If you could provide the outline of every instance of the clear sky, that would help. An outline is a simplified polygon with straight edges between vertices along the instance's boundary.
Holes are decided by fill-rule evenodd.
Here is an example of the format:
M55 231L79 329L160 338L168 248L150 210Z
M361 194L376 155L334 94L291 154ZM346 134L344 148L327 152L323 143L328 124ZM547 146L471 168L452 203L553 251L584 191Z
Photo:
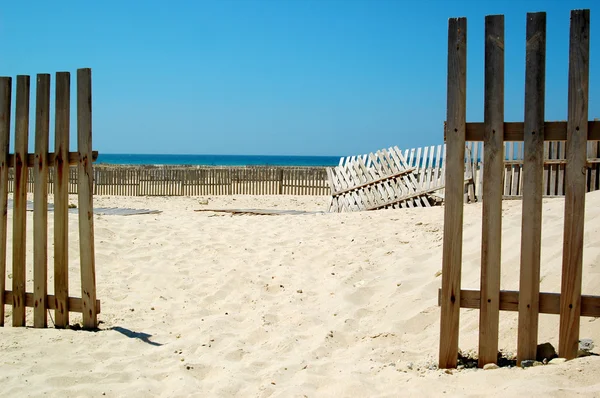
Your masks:
M73 90L77 67L91 67L93 75L93 148L105 153L236 154L273 155L345 155L360 154L394 145L405 148L442 143L446 104L447 18L464 16L468 18L468 78L467 83L468 121L483 121L484 16L491 14L505 14L506 39L505 115L507 121L523 121L525 60L525 25L527 12L547 11L546 120L565 120L567 116L568 49L570 9L591 8L590 118L600 117L600 72L600 21L599 0L412 1L394 0L258 0L182 1L173 0L33 1L4 1L0 15L0 76L71 71Z

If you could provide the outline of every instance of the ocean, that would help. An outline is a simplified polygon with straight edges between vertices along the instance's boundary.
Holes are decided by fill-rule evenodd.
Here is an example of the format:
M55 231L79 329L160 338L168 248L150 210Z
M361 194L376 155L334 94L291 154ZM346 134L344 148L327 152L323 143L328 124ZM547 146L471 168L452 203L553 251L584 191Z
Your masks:
M270 156L248 155L180 155L158 154L108 154L100 153L95 164L149 165L193 165L216 166L326 166L330 167L339 165L340 156Z

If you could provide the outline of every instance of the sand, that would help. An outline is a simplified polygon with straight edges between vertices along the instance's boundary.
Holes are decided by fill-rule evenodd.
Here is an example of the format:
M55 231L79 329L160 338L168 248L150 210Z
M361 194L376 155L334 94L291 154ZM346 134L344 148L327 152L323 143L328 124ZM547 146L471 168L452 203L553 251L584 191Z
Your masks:
M354 213L258 216L193 211L202 208L248 208L317 211L327 210L328 197L254 196L208 197L209 205L202 205L197 197L151 198L95 197L95 206L161 209L161 214L126 216L95 215L97 285L102 307L100 332L5 327L0 329L0 396L120 397L175 396L305 397L480 396L545 396L600 395L600 357L581 358L561 364L524 369L464 370L451 373L429 368L437 362L439 323L437 291L440 286L443 207ZM543 212L542 291L559 291L564 199L545 199ZM596 295L600 290L600 191L587 195L583 293ZM521 218L519 201L505 201L504 205L502 289L517 289ZM481 236L481 204L465 205L463 288L478 289ZM461 310L460 348L466 351L477 349L478 310ZM79 296L77 215L70 215L70 276L72 296ZM501 314L500 348L513 353L516 349L516 313ZM558 345L558 315L542 315L538 340ZM600 344L600 320L582 317L581 336ZM28 244L28 261L31 265L32 244ZM72 314L71 323L80 322L80 316Z

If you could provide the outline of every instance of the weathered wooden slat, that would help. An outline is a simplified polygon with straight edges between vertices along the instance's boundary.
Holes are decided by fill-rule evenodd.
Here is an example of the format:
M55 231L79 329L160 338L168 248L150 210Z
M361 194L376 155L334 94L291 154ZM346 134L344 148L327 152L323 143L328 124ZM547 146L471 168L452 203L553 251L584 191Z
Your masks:
M516 164L511 167L512 169L512 179L511 194L517 194L519 189L520 179L520 165ZM518 159L520 155L519 148L515 149L514 157Z
M79 160L78 156L79 156L78 152L68 152L67 157L69 165L77 165ZM35 167L36 163L36 153L27 154L27 166L31 168ZM56 158L56 153L47 153L47 163L49 167L55 166ZM8 164L13 167L15 159L14 154L8 154ZM98 159L98 151L92 151L92 158L94 162Z
M451 368L456 367L458 355L458 347L462 251L463 221L463 194L464 186L463 182L455 177L464 174L464 165L466 118L466 61L467 39L467 23L466 18L449 19L448 40L447 108L447 117L449 134L452 138L446 144L448 148L446 159L446 176L444 222L444 234L442 258L442 287L439 362L439 368Z
M6 291L6 265L7 243L7 225L8 173L9 169L8 160L11 117L11 107L12 79L9 77L0 77L0 292ZM6 302L4 295L0 293L0 326L4 326L5 310L5 303L12 303L12 298Z
M83 68L77 70L77 130L79 159L78 176L78 194L80 257L83 325L84 329L93 329L97 327L96 295L94 228L93 205L92 134L92 82L91 69Z
M598 173L597 167L595 167L590 164L588 170L588 177L589 181L588 184L588 191L594 191L598 189L597 178ZM587 152L588 164L590 158L594 158L597 156L598 148L598 142L587 142ZM560 177L564 178L564 174ZM564 173L564 168L562 170Z
M545 141L567 141L567 122L563 121L544 122ZM524 141L524 124L521 122L504 122L504 141ZM466 141L483 141L484 133L484 122L470 122L466 124ZM588 131L587 139L590 141L596 140L600 140L600 121L588 121L587 127ZM444 139L446 142L447 129L445 122L444 127Z
M385 208L393 205L399 203L422 197L428 193L431 193L441 188L436 187L435 188L425 189L415 192L410 193L403 196L397 197L384 202L377 203L377 205L368 207L364 210L375 210Z
M503 132L504 108L504 16L500 15L486 16L485 23L485 89L484 112L485 128L484 143L485 147L484 158L486 165L483 177L484 181L483 186L481 273L480 289L485 300L481 300L479 331L479 357L478 364L480 368L489 363L497 363L499 324L499 304L501 253L502 214Z
M566 165L568 160L564 159L545 159L543 163L545 165ZM521 160L504 160L504 164L508 166L517 165L522 165L524 160L520 159ZM600 159L596 158L587 158L585 167L592 167L592 165L600 163ZM564 184L564 177L563 182Z
M539 294L539 302L538 312L541 314L560 314L560 293L545 293L543 292ZM592 317L600 317L600 296L581 295L581 316ZM500 291L500 311L518 311L519 303L519 291ZM476 309L480 309L480 291L474 290L461 290L460 308ZM441 295L441 288L438 291L438 305L440 305Z
M69 297L68 300L69 310L72 312L77 312L81 313L83 309L82 298L77 298ZM56 310L56 303L57 301L55 295L47 295L45 302L46 308L50 310ZM36 305L33 293L25 293L25 307L31 308L35 308ZM13 291L4 291L4 295L1 295L6 303L12 302L13 298ZM101 309L101 304L100 300L96 300L96 305L95 305L97 313L100 313Z
M69 147L70 123L70 72L57 72L56 76L55 103L55 151L56 155L54 169L55 176L54 199L54 268L55 316L54 320L56 328L66 328L69 323L69 314L68 299L69 295L68 262L68 203L69 166L66 160Z
M468 142L466 146L466 151L465 168L467 178L474 180L473 154L473 142ZM467 184L466 188L467 188L465 203L470 202L475 202L474 184Z
M332 193L333 196L337 196L353 191L361 189L366 187L375 185L379 183L394 179L405 174L411 173L416 169L412 168L405 170L401 170L391 175L386 175L382 177L372 180L367 180L367 182L338 191Z
M586 163L588 128L587 122L588 118L589 64L589 51L590 15L589 10L573 10L571 14L569 64L567 143L566 154L567 162L565 171L566 175L563 254L560 311L559 344L559 352L561 356L570 359L577 357L580 326L583 251L585 211L586 175L583 171Z
M512 175L512 167L505 162L504 167L504 195L511 195ZM506 142L504 146L505 156L508 159L513 160L513 148L511 142Z
M522 230L521 240L520 285L519 319L517 357L518 364L524 360L536 358L538 327L541 237L544 139L545 72L546 46L546 13L527 13L527 20L525 106L525 125L524 148Z
M28 169L24 161L28 148L29 120L30 92L30 76L20 75L17 78L16 110L15 115L15 164L14 168L15 174L14 204L13 217L13 269L12 273L13 289L13 326L25 326L25 309L26 275L26 237L27 179Z
M47 157L49 142L50 105L50 74L37 74L36 101L35 140L35 152L36 164L34 168L34 222L33 226L34 234L34 327L41 328L47 327L46 299L47 295L47 271L48 263L47 258L48 222L48 191L47 187L48 179L48 170Z

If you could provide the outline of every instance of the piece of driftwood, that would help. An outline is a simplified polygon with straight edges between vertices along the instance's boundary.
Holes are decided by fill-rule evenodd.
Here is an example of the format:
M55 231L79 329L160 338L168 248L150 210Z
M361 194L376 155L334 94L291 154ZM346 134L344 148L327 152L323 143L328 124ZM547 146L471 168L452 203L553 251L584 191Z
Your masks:
M265 209L196 209L195 212L219 212L230 213L236 215L243 215L241 214L250 215L295 215L318 214L322 214L325 212L313 211L287 210Z

